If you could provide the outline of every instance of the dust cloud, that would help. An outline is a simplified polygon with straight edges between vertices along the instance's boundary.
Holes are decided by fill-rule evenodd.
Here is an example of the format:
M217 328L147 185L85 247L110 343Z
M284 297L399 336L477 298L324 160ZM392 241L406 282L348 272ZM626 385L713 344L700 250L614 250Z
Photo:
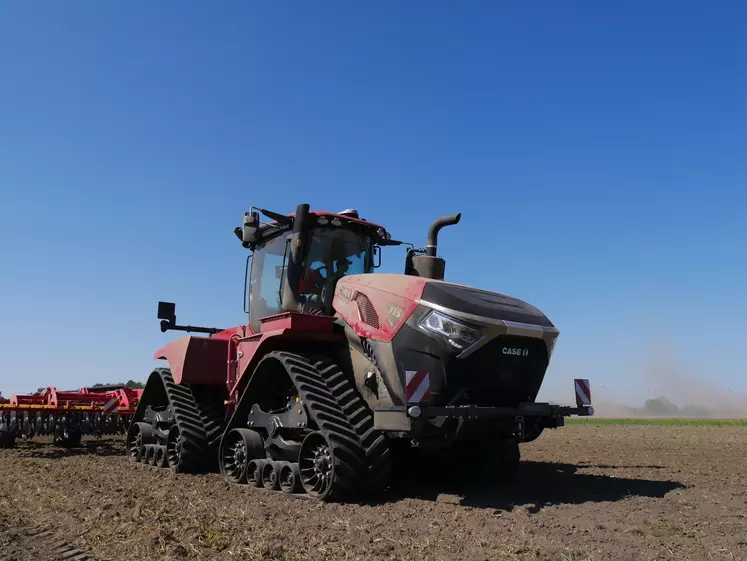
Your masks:
M616 402L608 396L594 402L597 417L659 417L682 418L747 418L747 395L737 393L724 387L716 377L712 378L696 374L688 365L682 363L672 346L665 344L656 344L647 355L641 367L639 380L646 384L649 397L640 407L632 407Z

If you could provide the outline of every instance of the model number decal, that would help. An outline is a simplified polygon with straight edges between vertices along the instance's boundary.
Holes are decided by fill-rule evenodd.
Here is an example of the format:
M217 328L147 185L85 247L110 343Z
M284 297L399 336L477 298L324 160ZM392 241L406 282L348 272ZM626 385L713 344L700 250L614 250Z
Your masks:
M525 349L517 348L503 347L502 352L503 355L524 356L528 356L528 349L524 348Z
M403 309L402 308L392 304L388 304L388 319L390 326L394 327L398 322L401 318L403 313Z

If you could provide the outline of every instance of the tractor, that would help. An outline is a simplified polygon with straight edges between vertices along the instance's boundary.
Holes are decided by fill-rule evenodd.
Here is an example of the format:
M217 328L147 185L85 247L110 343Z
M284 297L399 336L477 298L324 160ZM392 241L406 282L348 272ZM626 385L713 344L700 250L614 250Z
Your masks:
M313 211L303 203L291 215L252 207L234 232L248 253L244 284L246 324L228 328L178 325L174 303L158 302L161 331L176 330L200 334L182 336L157 351L154 358L167 360L168 366L151 372L127 433L126 450L130 460L188 473L219 471L228 481L328 501L348 501L382 493L391 482L393 469L412 454L472 454L478 474L487 484L512 478L520 464L519 444L537 439L544 429L562 426L569 415L593 415L587 381L576 380L576 407L536 402L559 331L539 309L513 297L444 281L445 261L437 255L439 230L460 222L461 214L440 218L431 224L424 249L393 239L384 227L361 218L354 208L337 213ZM373 272L381 265L382 247L408 245L403 275Z

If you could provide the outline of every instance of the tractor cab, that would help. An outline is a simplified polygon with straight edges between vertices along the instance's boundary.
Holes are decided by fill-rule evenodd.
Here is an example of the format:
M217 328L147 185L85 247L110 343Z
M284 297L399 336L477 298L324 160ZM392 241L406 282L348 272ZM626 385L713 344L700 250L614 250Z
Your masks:
M247 271L249 304L249 324L255 333L259 331L261 318L289 311L318 315L333 315L332 302L335 284L342 276L373 272L378 246L387 244L391 238L384 228L361 219L355 210L347 210L340 213L310 212L307 205L302 205L295 214L284 215L261 209L245 214L243 228L236 228L235 232L244 246L252 249L251 272ZM264 223L259 221L259 212L271 218L272 222Z

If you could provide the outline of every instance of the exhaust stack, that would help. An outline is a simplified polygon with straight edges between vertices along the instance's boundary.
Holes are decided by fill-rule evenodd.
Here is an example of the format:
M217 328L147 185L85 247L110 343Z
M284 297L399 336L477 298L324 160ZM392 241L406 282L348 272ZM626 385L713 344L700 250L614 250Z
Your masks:
M304 247L303 242L305 238L307 218L309 213L310 208L310 204L302 204L297 207L293 224L293 228L291 238L286 247L287 259L287 264L282 287L282 310L289 312L297 312L300 308L300 304L298 300L298 289L302 271L302 261L304 253Z
M429 229L426 250L426 255L430 257L436 257L437 253L437 240L439 232L443 227L459 223L461 217L461 213L456 214L439 218L432 223Z
M445 272L445 259L437 257L438 239L438 234L443 227L457 224L460 221L461 213L460 213L439 218L432 223L429 229L427 243L425 250L425 255L412 255L408 251L408 262L406 265L406 274L413 274L413 275L436 280L443 280Z

